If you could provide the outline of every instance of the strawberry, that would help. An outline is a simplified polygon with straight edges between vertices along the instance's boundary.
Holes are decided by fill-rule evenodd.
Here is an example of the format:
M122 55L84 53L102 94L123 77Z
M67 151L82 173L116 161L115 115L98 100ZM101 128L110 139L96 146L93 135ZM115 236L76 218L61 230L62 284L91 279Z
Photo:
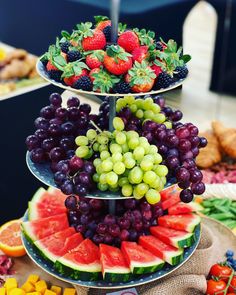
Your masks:
M156 76L154 72L151 68L145 61L140 62L139 64L136 60L133 66L128 72L128 73L125 77L125 81L130 84L132 91L137 93L142 92L147 92L151 90L154 84L154 83Z
M123 47L127 52L131 52L136 48L140 46L139 38L138 37L136 33L130 30L126 30L128 31L123 32L119 37L117 42L119 46Z
M71 86L73 85L75 81L76 81L83 76L88 76L88 69L89 69L85 63L76 61L74 62L68 63L64 68L64 70L62 76L63 79L66 85Z
M117 45L112 45L107 48L106 53L104 57L104 65L107 70L111 73L115 75L121 75L127 72L132 66L132 61L131 54L125 52L123 48Z
M135 48L132 52L132 57L133 61L136 61L140 63L144 60L149 56L148 50L148 46L144 46L146 45Z
M163 71L162 70L161 66L156 65L155 63L155 61L151 67L151 68L152 69L158 78L159 74Z
M120 78L110 74L110 73L103 69L98 69L100 70L95 73L91 74L93 78L93 90L97 92L105 93L109 93L112 89L114 85L120 81Z
M59 70L50 62L52 61L48 61L47 65L46 66L47 71L55 70Z
M86 62L87 66L91 69L98 68L101 66L104 59L105 52L102 50L97 50L95 51L91 54L86 57Z
M94 16L94 17L96 24L96 28L102 31L104 31L102 30L108 26L111 26L111 20L107 19L109 18L105 16Z
M94 78L93 74L98 73L100 72L100 68L96 68L92 69L89 73L90 80L93 82L95 80L95 76Z

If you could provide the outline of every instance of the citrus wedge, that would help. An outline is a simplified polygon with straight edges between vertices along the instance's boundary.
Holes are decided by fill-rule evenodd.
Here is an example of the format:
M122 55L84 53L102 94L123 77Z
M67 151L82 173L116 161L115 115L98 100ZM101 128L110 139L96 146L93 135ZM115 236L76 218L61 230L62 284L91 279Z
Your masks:
M22 256L26 254L25 250L22 244L21 237L21 230L20 226L22 221L20 219L18 220L13 220L6 223L0 227L0 248L5 254L9 256L18 257Z

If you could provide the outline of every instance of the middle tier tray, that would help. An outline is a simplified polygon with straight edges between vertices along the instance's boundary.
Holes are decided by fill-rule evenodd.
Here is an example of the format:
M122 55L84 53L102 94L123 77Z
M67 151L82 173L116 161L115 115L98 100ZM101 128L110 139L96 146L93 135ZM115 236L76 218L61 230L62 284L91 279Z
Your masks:
M31 161L30 156L30 152L26 152L26 161L28 168L33 175L39 180L46 185L58 188L54 181L53 174L48 163L42 164L37 164ZM115 192L107 191L103 192L98 190L94 190L96 191L91 192L86 195L87 198L107 199L126 199L131 197L127 197L121 196L120 192ZM175 184L175 180L173 178L172 180L167 182L165 186L165 189L169 187L174 184Z

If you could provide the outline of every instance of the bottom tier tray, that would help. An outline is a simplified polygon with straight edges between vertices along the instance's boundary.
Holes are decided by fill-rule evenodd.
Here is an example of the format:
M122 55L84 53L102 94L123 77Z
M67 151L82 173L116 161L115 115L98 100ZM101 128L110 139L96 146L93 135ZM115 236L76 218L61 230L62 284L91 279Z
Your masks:
M152 282L168 275L176 270L182 266L186 262L187 262L195 251L199 243L201 234L201 227L202 226L198 225L195 230L195 240L194 244L190 247L185 249L184 254L184 258L182 262L176 266L172 266L166 263L164 267L160 270L156 272L149 274L143 275L139 275L131 280L127 282L121 282L117 283L107 282L102 280L96 281L89 281L75 280L61 274L54 268L52 264L45 259L39 254L31 243L27 240L22 233L22 238L23 244L28 255L32 260L37 265L43 270L54 277L68 283L81 286L92 288L101 288L107 289L132 287ZM23 221L28 221L28 212L27 210L23 218Z

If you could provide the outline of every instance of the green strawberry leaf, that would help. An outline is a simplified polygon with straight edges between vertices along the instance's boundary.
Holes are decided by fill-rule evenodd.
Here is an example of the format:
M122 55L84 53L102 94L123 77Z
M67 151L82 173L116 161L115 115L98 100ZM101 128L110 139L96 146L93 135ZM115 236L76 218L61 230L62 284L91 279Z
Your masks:
M61 32L61 36L65 38L67 40L69 40L71 36L72 35L68 34L70 33L64 30L62 31Z
M110 19L106 16L98 15L99 16L94 16L95 22L97 24L103 21L108 20Z
M143 61L140 63L139 64L136 60L133 66L128 72L131 78L130 83L131 86L138 85L143 85L148 84L152 82L152 80L156 78L156 75L153 70L149 67L145 61Z
M94 91L99 90L103 93L109 93L112 88L113 88L114 84L118 83L120 81L120 77L115 76L110 74L106 71L101 69L98 73L94 73L93 75L94 79L93 84L93 89Z
M182 59L185 64L189 62L191 60L191 56L187 54L186 55L182 55L181 59L181 61Z
M123 33L126 29L127 28L127 24L119 23L118 26L118 31L119 33Z

